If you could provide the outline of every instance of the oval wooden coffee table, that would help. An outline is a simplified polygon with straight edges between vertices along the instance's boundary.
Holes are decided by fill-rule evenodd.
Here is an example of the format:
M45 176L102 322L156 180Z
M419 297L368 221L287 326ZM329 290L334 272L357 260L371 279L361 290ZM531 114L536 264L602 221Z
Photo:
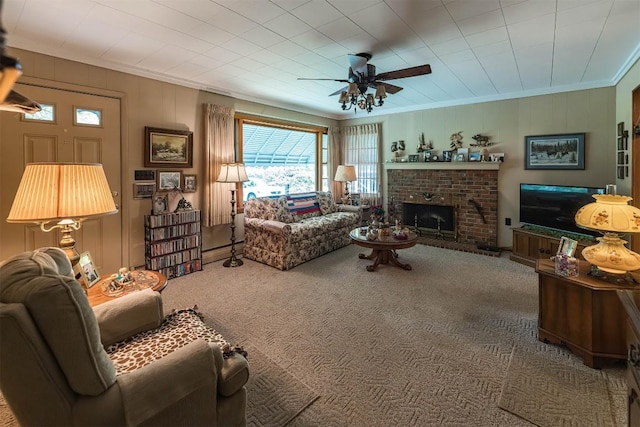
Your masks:
M131 273L134 280L131 284L123 287L120 291L112 292L108 291L108 286L112 279L112 275L102 276L99 281L86 291L89 302L92 307L135 291L150 288L155 291L161 292L167 286L167 280L166 276L158 272L149 270L132 270Z
M418 235L413 232L409 232L406 239L397 239L391 236L380 236L375 240L368 240L365 235L360 235L360 228L356 228L351 231L349 235L353 243L359 246L372 249L372 252L368 255L360 253L358 258L363 259L375 260L373 264L366 267L367 271L371 272L375 271L380 264L392 264L406 270L410 270L413 268L408 264L400 263L397 259L398 255L395 251L399 249L404 249L412 247L416 244Z

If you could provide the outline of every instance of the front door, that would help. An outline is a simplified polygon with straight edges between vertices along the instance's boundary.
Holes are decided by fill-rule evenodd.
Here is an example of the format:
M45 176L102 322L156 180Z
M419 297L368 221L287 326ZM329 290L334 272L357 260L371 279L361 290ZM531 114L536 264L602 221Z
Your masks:
M0 198L0 259L5 259L20 252L46 246L58 246L60 235L59 231L43 232L37 224L8 224L6 220L26 164L36 162L102 163L117 206L121 205L120 112L120 103L119 99L23 84L17 84L15 89L23 95L42 104L52 105L54 112L53 119L48 121L28 120L20 113L1 111L0 118ZM74 233L78 253L89 251L100 274L116 272L123 264L122 255L122 225L121 212L112 215L85 221L80 229ZM93 124L91 120L82 120L88 115L93 118L100 117L100 124ZM77 109L87 110L79 118L76 114Z

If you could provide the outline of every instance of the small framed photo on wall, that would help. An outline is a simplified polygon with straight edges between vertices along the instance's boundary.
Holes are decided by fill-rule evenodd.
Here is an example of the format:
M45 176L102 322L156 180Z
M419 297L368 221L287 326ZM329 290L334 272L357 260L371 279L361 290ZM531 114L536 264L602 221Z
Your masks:
M180 188L182 175L180 171L167 171L159 170L157 173L157 191L170 191L175 189Z
M140 199L151 198L155 192L156 186L156 182L137 182L133 184L133 191L134 199Z
M183 175L183 184L182 188L183 192L187 193L188 192L196 192L197 190L197 179L196 175Z

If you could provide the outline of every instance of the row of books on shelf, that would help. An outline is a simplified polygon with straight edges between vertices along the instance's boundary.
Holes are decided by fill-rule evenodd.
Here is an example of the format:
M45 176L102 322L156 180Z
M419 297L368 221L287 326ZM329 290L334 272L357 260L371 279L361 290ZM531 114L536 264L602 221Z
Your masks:
M151 243L148 247L150 251L147 255L154 257L161 256L175 252L193 248L200 246L200 237L199 233L194 235L186 236L182 238L154 243Z
M200 221L200 210L191 210L189 211L184 211L173 213L154 215L145 215L145 225L152 228L159 227L163 227L183 223Z
M201 258L201 251L199 247L188 250L165 255L158 257L146 257L146 269L156 270L167 267L175 266L184 262L195 260Z
M145 228L146 240L153 241L184 236L186 235L200 233L201 227L201 222L192 222L194 223L189 223L162 228Z
M199 259L186 262L174 266L163 268L156 270L167 277L167 279L170 279L188 274L198 271L202 270L201 260Z

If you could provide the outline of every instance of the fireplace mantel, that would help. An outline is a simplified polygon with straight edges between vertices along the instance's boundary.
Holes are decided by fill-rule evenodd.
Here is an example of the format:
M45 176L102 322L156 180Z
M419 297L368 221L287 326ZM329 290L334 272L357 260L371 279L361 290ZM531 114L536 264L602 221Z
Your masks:
M384 164L384 169L420 169L443 170L499 170L500 162L389 162Z

